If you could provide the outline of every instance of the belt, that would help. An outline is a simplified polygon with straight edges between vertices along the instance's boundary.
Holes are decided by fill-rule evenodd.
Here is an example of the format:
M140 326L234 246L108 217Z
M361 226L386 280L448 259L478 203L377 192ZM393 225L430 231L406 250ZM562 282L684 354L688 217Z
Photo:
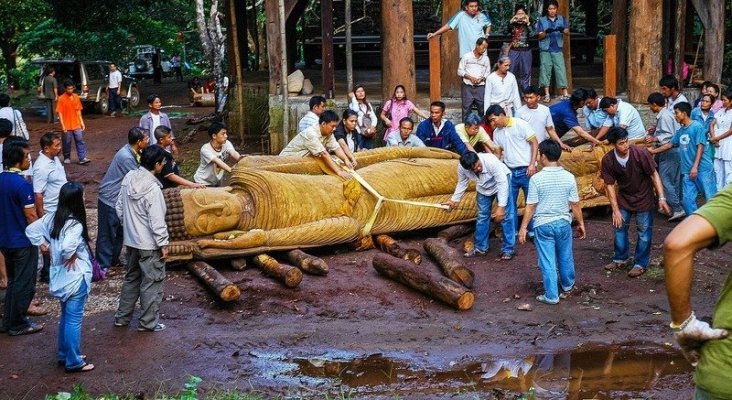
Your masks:
M526 169L529 167L527 166L520 166L518 167L508 167L509 169L513 171L516 170L522 169Z

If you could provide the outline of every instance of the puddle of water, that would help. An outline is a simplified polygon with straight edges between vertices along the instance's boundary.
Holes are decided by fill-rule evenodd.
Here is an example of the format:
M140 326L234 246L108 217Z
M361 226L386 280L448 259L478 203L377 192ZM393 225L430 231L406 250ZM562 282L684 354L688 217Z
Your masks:
M453 363L446 368L418 367L406 360L379 354L360 356L343 352L333 352L309 358L288 358L266 353L252 354L259 359L258 363L265 375L283 383L331 387L338 386L353 390L362 395L383 393L400 394L452 394L460 392L490 392L495 389L515 393L532 393L535 398L560 398L575 397L616 398L636 395L659 389L687 389L690 384L691 367L679 352L659 345L639 344L627 344L574 350L552 354L538 354L522 358L475 359L469 362Z

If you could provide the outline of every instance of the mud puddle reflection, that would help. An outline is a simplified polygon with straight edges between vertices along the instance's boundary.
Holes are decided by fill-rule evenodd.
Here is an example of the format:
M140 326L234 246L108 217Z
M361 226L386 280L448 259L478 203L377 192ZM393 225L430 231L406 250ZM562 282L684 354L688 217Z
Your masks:
M332 352L309 358L290 357L268 353L251 352L259 375L283 385L328 388L339 387L360 396L379 395L398 395L410 397L422 395L488 393L493 397L502 398L510 393L526 394L528 398L592 398L647 397L657 390L671 391L691 388L691 367L679 352L674 349L655 344L633 343L599 347L588 347L550 354L537 354L522 358L510 358L473 357L469 362L449 362L447 366L417 365L419 361L404 358L404 353L391 356L383 354L359 355L343 352Z

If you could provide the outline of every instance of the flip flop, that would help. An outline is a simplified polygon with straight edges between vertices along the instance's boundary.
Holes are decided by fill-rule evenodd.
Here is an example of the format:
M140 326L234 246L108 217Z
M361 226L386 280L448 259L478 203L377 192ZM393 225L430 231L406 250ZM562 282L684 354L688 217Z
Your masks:
M67 373L74 373L87 372L91 371L96 367L92 364L84 362L82 365L76 368L70 369L66 368L65 371Z
M549 95L545 95L543 98L543 102L546 103L550 103L551 101L551 96Z
M515 255L510 253L505 252L503 253L502 253L499 259L502 261L508 261L513 259Z
M20 330L8 330L8 334L11 336L15 336L26 335L35 333L39 332L43 329L43 325L38 324L34 323L31 323L27 328Z

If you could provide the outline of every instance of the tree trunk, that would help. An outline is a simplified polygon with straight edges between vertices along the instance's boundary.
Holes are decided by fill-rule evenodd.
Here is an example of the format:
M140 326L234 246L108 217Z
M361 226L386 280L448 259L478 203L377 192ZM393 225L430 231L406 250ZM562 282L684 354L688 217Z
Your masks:
M287 288L295 288L302 282L302 272L297 268L293 266L285 264L281 264L271 257L265 254L261 254L253 258L256 266L257 265L265 274L278 280L284 284Z
M627 87L627 33L628 15L627 0L613 0L613 7L611 29L611 33L616 35L616 84L617 92L623 92Z
M334 55L333 34L334 30L333 25L333 0L321 0L321 24L322 46L322 67L323 89L324 96L328 99L334 98L335 94L335 76Z
M460 259L462 258L455 249L451 248L444 239L436 238L429 238L424 241L423 247L427 252L437 263L445 275L449 278L459 283L467 288L472 288L474 280L474 275L473 271L464 266Z
M281 67L282 49L280 39L280 28L279 18L278 1L273 0L269 1L265 1L265 7L267 23L266 28L266 40L268 59L269 81L269 95L277 94L277 87L280 83L281 77Z
M422 259L419 250L412 248L405 248L392 238L387 235L378 235L376 238L377 246L379 249L391 255L402 259L411 261L417 265L421 264Z
M432 298L436 299L460 310L467 310L473 307L474 301L474 294L459 284L443 276L428 272L408 261L397 258L386 254L381 253L374 256L373 261L373 267L381 274L391 279L399 282L411 288L421 292Z
M247 13L247 25L254 49L253 65L250 66L253 71L258 71L260 66L261 53L260 38L259 28L259 24L257 20L257 9L256 0L251 0L252 8L251 12Z
M649 93L656 91L663 69L661 57L661 39L662 33L660 27L662 23L662 0L636 0L631 2L629 50L629 60L633 60L628 65L628 96L631 103L645 103Z
M573 88L572 67L572 60L571 51L570 34L564 34L563 55L565 63L566 76L567 82L567 87L570 92ZM569 0L559 0L558 14L564 16L569 22Z
M323 260L321 258L310 255L300 250L296 249L287 253L288 261L302 270L302 271L312 275L327 275L329 271L329 265Z
M241 293L239 288L230 281L224 277L214 268L210 265L202 261L192 262L187 264L187 269L195 276L214 294L220 299L226 302L234 301L239 299Z
M724 40L724 24L725 4L724 0L691 0L704 26L704 79L719 83L721 78L725 45Z
M415 70L413 18L412 1L382 0L381 7L382 35L383 39L382 64L382 99L390 98L394 87L399 84L404 85L407 97L415 98L416 92L416 83Z
M442 230L438 233L437 237L443 239L447 242L470 234L474 231L474 224L461 224L457 225L454 225Z
M244 92L243 71L246 66L246 61L248 57L248 47L246 39L246 7L245 0L227 0L229 13L229 18L227 18L229 31L233 33L228 36L228 42L230 50L228 51L230 71L233 71L235 78L230 79L229 86L231 94L227 95L227 103L224 110L226 117L229 132L234 133L238 133L240 143L244 144L247 131L246 116L244 109ZM230 114L226 111L232 111Z
M440 41L441 51L440 55L441 71L441 91L442 97L452 97L461 98L461 80L457 76L457 71L460 57L458 40L456 32L450 31L445 34L441 35ZM453 15L460 10L461 4L461 0L444 0L442 3L442 25L446 24ZM500 43L496 44L490 43L494 46L500 46Z

